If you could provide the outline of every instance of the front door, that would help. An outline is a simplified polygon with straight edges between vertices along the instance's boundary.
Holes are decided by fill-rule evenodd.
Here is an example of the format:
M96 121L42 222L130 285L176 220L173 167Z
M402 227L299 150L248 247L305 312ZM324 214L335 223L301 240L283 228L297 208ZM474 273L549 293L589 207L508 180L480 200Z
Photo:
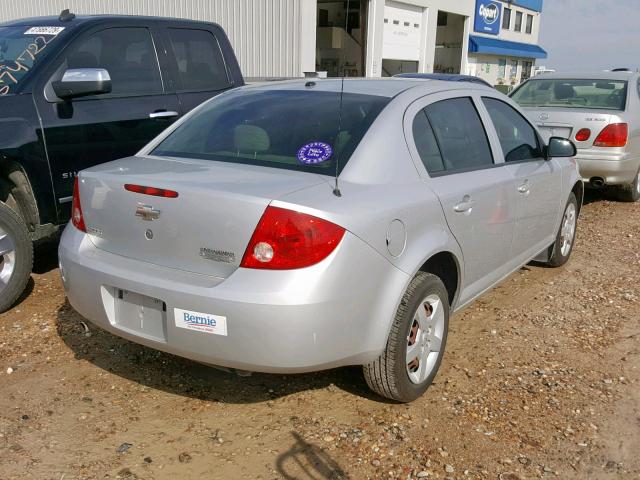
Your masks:
M69 46L48 83L34 96L44 129L44 133L52 174L60 222L68 221L73 185L73 178L79 170L120 158L133 155L177 118L179 114L179 105L176 95L165 93L151 31L147 27L134 26L103 29L87 34L75 41ZM112 81L112 93L76 99L64 102L51 97L50 81L59 79L66 70L76 68L103 68L108 71Z
M464 262L464 281L461 287L460 304L466 303L509 273L513 267L509 257L514 229L517 203L514 191L514 177L500 162L495 163L485 129L471 97L441 99L427 105L416 112L407 111L413 115L412 135L419 155L430 177L425 183L439 198L448 226L461 248Z
M492 97L483 97L482 101L496 130L506 165L506 169L514 176L518 207L517 219L511 255L522 263L549 247L553 241L558 214L557 206L561 204L562 184L562 177L559 172L560 167L553 160L548 161L544 159L541 142L535 130L519 112L502 100Z

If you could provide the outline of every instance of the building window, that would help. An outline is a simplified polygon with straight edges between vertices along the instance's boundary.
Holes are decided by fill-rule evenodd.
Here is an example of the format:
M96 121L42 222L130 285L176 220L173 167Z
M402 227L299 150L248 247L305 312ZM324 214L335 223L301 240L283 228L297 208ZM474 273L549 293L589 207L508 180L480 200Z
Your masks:
M526 32L527 34L531 34L532 33L533 23L533 15L528 14L527 16L526 25Z
M511 12L512 12L511 8L506 8L505 6L503 14L502 27L502 28L506 30L509 30L511 21Z
M447 26L448 20L447 12L439 11L438 10L437 25L438 26Z
M522 12L516 12L515 26L514 29L517 32L521 32L522 30L522 24L523 16Z

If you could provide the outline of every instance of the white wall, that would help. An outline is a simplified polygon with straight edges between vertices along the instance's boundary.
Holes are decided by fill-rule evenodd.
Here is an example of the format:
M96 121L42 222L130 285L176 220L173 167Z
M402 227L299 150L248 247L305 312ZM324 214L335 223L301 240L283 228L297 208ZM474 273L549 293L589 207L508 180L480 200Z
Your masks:
M419 60L419 72L433 72L437 28L437 12L440 10L458 14L466 17L464 28L461 65L462 71L466 71L469 33L475 7L475 0L394 0L393 4L405 4L422 8L421 34L421 40ZM367 76L381 76L381 68L384 37L384 20L385 0L370 0L369 8L367 54Z
M304 71L315 71L316 17L316 0L12 0L3 0L0 12L0 21L26 17L58 15L65 7L78 14L89 14L112 13L138 15L150 15L196 19L219 23L226 30L238 58L245 77L284 77L301 76Z

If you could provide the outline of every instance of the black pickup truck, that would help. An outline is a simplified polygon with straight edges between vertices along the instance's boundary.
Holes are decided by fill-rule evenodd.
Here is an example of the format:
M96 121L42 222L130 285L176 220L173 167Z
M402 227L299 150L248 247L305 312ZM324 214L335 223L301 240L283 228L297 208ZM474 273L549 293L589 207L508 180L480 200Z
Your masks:
M245 84L238 63L225 32L216 24L185 20L127 16L80 16L64 11L60 16L26 19L0 24L0 312L9 309L23 291L31 273L34 242L54 235L69 219L74 177L77 171L97 164L132 155L175 120L202 102L224 91Z

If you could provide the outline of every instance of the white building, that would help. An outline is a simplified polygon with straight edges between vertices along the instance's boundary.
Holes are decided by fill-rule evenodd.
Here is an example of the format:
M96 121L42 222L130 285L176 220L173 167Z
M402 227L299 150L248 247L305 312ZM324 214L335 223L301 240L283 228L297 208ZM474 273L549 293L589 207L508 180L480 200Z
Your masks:
M326 72L328 76L387 76L402 72L476 73L497 83L501 58L483 50L475 51L470 39L484 37L491 39L490 35L474 32L474 16L481 3L500 4L500 16L507 8L535 12L534 30L528 39L524 33L503 29L493 40L502 41L537 42L540 13L527 4L539 3L541 8L542 0L491 1L487 0L179 0L31 0L7 3L0 12L0 21L16 18L58 14L65 7L77 14L111 13L191 18L217 22L225 29L238 56L243 73L248 78L276 78L301 76L308 72ZM519 62L516 69L519 73L524 64Z
M467 73L481 77L493 85L503 85L506 90L532 76L533 67L537 58L546 58L547 54L538 44L543 0L477 0L473 32L469 40L468 68Z

